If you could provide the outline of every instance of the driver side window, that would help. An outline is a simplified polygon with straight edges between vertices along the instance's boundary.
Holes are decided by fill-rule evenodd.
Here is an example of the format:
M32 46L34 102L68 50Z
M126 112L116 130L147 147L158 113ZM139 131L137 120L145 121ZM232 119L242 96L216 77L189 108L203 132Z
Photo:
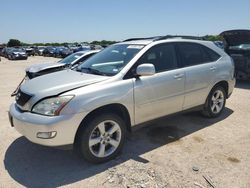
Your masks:
M155 46L150 49L142 56L141 61L143 63L149 63L154 65L156 70L156 72L161 72L177 68L177 63L175 51L175 48L173 44L169 44L165 43L167 44L162 44Z
M135 74L136 70L137 67L142 64L147 63L153 64L155 67L156 73L163 72L169 70L175 69L178 67L174 44L170 43L164 43L166 44L161 44L154 46L147 51L142 56L137 62L125 76L124 79L132 78Z

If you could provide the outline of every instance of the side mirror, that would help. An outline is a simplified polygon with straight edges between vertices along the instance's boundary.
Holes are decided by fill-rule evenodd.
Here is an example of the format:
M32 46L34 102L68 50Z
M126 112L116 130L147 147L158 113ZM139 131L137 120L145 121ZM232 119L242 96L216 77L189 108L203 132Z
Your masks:
M155 68L153 64L148 64L144 63L146 64L142 64L138 66L136 70L136 74L139 76L150 76L155 74Z

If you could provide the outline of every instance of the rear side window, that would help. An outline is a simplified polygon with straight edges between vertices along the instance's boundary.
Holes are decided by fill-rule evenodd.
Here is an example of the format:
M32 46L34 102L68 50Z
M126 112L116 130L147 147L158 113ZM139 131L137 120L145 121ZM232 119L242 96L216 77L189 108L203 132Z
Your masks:
M206 53L205 49L204 51L201 45L193 43L178 43L178 47L182 62L183 66L188 66L197 65L205 63L211 62L211 59L208 53Z
M204 51L208 54L212 62L217 61L221 56L217 53L211 49L207 47L203 46L202 46Z

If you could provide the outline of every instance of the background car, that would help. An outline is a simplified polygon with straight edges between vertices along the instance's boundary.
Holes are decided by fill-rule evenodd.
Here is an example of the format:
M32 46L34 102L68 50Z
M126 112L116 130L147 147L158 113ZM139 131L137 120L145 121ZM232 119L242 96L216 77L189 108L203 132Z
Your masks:
M64 58L73 53L73 51L66 47L57 47L54 54L55 57L60 57Z
M22 60L27 60L28 56L25 50L24 50L20 48L10 48L7 53L7 58L10 60L19 60L24 59Z
M91 50L91 47L89 45L85 44L82 44L78 46L79 47L75 49L74 52L85 51Z
M236 78L238 79L249 80L250 78L250 30L228 30L230 31L225 31L220 34L224 39L225 48L225 52L231 56L234 61L235 65L235 70Z
M1 53L2 56L6 58L8 58L8 55L10 51L12 48L8 47L7 47L3 49Z
M54 57L55 55L56 47L46 47L43 51L43 56Z
M0 46L0 56L2 56L2 50L5 48L2 46Z
M0 56L3 56L4 58L4 55L6 48L2 48L1 50L0 48Z
M24 47L24 49L26 52L28 56L34 56L35 54L34 48L32 47Z
M35 55L39 55L42 56L43 54L43 52L45 48L44 46L38 46L34 47L34 49Z
M77 52L68 56L65 58L55 63L49 63L37 64L29 67L25 70L26 72L26 76L30 79L46 74L47 74L69 68L73 69L90 57L99 52L101 50L91 50L89 51Z

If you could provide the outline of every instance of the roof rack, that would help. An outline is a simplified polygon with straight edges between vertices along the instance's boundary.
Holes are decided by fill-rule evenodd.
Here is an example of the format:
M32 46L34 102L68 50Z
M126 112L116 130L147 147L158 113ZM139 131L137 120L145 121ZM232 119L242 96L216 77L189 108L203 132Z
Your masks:
M205 38L204 37L192 36L178 35L168 35L164 36L154 39L154 41L162 40L166 39L177 38L185 39L198 40L205 40Z
M175 38L187 39L196 40L206 40L205 37L192 36L184 35L166 35L164 36L159 36L144 38L130 38L123 41L124 42L139 40L151 40L156 41L168 39Z
M157 40L155 39L162 37L160 36L157 36L155 37L140 38L130 38L123 41L124 42L132 41L139 40Z

